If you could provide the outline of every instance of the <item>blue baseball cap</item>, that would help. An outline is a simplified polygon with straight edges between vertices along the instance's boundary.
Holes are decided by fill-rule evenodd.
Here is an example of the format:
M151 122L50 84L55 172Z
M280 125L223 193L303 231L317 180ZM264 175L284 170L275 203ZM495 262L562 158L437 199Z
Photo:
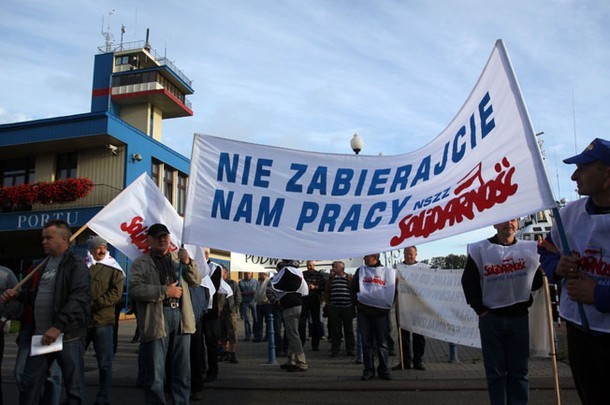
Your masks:
M588 145L582 153L563 160L564 163L569 164L583 164L590 163L594 161L600 161L610 166L610 141L598 138L596 138Z

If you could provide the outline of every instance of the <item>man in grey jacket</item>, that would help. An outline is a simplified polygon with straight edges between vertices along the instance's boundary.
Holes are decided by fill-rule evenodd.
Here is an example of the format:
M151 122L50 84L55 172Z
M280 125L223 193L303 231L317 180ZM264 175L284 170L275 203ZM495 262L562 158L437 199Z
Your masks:
M89 273L83 259L70 250L70 240L71 232L68 224L62 220L50 220L44 225L42 233L42 247L48 258L44 265L22 289L18 294L12 288L1 294L0 300L7 301L16 298L24 303L24 320L29 318L29 323L35 326L34 336L42 346L48 346L62 339L63 350L27 358L21 383L19 387L21 404L38 404L52 363L56 360L60 366L67 393L67 404L79 404L83 402L84 380L84 340L90 312L90 284Z
M171 363L172 376L168 376L168 383L174 404L188 404L191 384L190 371L190 336L195 330L195 319L188 286L201 284L201 276L194 261L189 256L185 249L179 249L178 254L171 252L170 232L164 224L153 224L147 231L150 252L141 256L133 262L129 277L129 293L136 302L138 315L137 320L141 343L140 349L144 362L144 373L145 403L165 404L164 385L165 364L168 351L172 354L167 360Z

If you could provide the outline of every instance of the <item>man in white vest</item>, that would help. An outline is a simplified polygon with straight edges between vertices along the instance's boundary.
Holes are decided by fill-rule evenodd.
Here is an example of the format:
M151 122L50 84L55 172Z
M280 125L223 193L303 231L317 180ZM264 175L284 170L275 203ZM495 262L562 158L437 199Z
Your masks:
M389 314L395 298L396 282L396 270L390 267L386 267L381 264L379 254L364 255L364 263L354 274L352 285L352 300L356 306L358 327L362 338L364 371L361 379L365 381L370 380L375 374L375 369L373 351L375 341L379 363L377 369L377 375L384 380L392 380L388 360L389 353L388 346L389 326Z
M479 328L489 396L491 404L527 404L529 395L528 373L529 363L529 335L528 310L533 301L531 291L540 288L542 284L542 276L536 242L519 240L514 237L519 225L518 219L513 219L494 225L496 236L468 245L468 257L462 278L462 285L467 302L479 316Z
M608 403L607 385L610 378L610 141L598 138L590 143L582 153L564 160L568 164L576 164L576 169L570 178L576 183L579 194L587 197L571 202L559 212L565 229L565 247L559 229L554 223L551 233L540 249L542 264L551 282L562 283L560 302L560 316L566 320L569 361L573 377L580 398L584 405ZM572 255L560 255L566 248Z

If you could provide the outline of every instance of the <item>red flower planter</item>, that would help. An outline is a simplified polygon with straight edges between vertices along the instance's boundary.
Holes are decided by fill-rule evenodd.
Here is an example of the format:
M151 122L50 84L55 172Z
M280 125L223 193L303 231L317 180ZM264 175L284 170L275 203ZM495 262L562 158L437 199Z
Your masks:
M94 187L94 183L89 178L69 178L65 180L58 180L54 182L41 182L0 188L0 206L17 206L30 205L34 203L48 204L57 203L64 203L74 201L78 199L86 197Z

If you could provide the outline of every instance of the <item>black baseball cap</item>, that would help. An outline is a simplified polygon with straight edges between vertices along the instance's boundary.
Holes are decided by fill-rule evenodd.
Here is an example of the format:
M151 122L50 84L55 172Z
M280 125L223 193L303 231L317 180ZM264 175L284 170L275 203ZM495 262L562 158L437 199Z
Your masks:
M147 233L148 236L157 237L157 236L170 234L169 230L168 229L165 225L158 223L151 225L148 230Z

